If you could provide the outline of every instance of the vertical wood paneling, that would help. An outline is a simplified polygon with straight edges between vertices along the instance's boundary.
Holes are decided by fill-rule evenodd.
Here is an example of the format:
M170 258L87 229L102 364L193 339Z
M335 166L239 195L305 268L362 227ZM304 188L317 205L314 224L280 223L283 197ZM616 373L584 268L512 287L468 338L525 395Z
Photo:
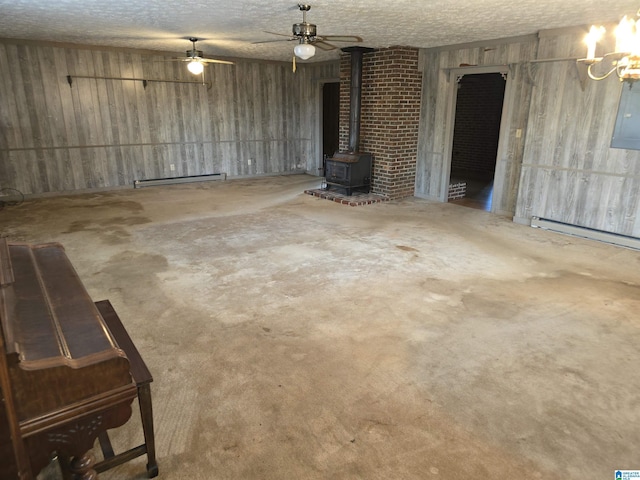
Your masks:
M493 210L502 213L513 213L515 209L525 140L514 137L517 129L525 131L529 115L529 103L531 86L527 82L526 72L520 64L534 58L537 42L532 38L525 38L493 45L489 48L477 47L426 50L422 52L423 82L416 183L416 194L429 198L444 198L447 186L442 181L449 165L446 153L448 147L446 134L449 117L449 106L455 91L449 80L448 69L458 68L462 65L492 66L511 65L509 77L512 99L506 119L506 131L510 132L508 139L501 138L501 158L497 158L496 182L500 189L495 189L502 194L493 196Z
M338 78L338 63L300 65L297 74L292 74L289 64L240 61L233 66L212 64L206 68L206 79L212 87L174 83L149 82L146 89L137 81L74 78L71 88L67 82L67 75L152 78L197 81L187 70L183 62L167 62L167 57L122 51L69 49L53 46L18 45L0 42L0 187L17 188L26 194L131 185L137 179L225 172L230 176L287 173L302 165L315 165L315 139L318 129L318 78Z
M622 85L614 78L598 82L588 80L584 92L580 86L575 62L551 62L538 64L535 70L535 86L532 91L530 119L527 132L520 189L516 210L516 217L526 219L535 216L594 229L631 236L640 236L638 226L640 179L640 152L609 148ZM581 56L583 52L582 33L569 31L540 37L539 58L568 58Z
M70 122L75 132L75 139L77 143L66 143L72 147L75 145L82 146L90 145L90 140L87 136L86 127L87 122L84 117L83 106L81 99L88 87L81 81L75 81L73 86L69 86L69 90L71 98L71 111L69 112ZM74 149L77 154L73 167L77 185L81 188L90 188L85 173L87 152L83 149ZM66 74L77 74L79 60L76 51L66 51Z
M16 123L19 119L14 89L13 78L7 73L0 76L0 92L7 93L0 98L5 107L0 110L0 149L8 149L10 145L17 145L21 144L19 127ZM9 72L9 59L8 48L0 49L0 72Z
M47 82L51 89L49 94L51 98L59 100L59 111L54 120L59 130L55 145L61 147L78 144L78 137L76 125L74 118L73 102L69 85L64 81L66 77L61 73L67 69L66 58L63 50L52 48L46 53L51 55L52 64L49 78L56 78L56 82ZM57 151L61 164L60 174L65 186L62 190L75 190L83 185L76 166L80 161L80 153L78 149L65 149Z
M14 74L14 84L18 106L18 123L21 134L21 141L18 148L28 148L36 146L39 139L39 134L40 126L37 121L35 106L33 96L32 77L25 53L26 47L19 46L12 50L13 55L9 67L9 72Z

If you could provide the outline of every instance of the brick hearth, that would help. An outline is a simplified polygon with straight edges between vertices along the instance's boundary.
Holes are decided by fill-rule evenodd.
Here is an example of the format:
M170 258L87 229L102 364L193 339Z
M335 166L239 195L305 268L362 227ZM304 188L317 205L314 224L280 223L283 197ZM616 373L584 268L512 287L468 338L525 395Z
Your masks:
M304 192L306 194L333 201L344 205L355 206L367 205L375 203L378 203L391 200L387 197L376 194L370 193L355 192L350 196L334 191L319 189L311 189Z

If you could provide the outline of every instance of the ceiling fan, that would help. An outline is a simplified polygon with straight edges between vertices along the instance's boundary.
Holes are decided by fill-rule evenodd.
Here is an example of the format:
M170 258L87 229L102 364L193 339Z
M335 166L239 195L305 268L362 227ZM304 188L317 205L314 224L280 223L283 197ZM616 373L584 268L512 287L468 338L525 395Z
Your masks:
M272 32L264 32L267 33L287 37L286 39L261 41L259 42L253 42L254 44L267 43L281 41L298 41L298 43L294 48L294 54L299 58L306 60L315 55L315 47L325 50L332 50L338 48L327 41L357 43L362 42L362 38L357 36L330 35L324 36L317 35L317 29L316 25L306 21L306 13L310 10L311 6L306 4L298 4L298 9L302 12L303 16L302 22L293 24L292 29L292 35L283 34Z
M190 72L195 75L203 74L205 64L211 63L228 64L234 64L234 62L207 58L204 58L202 50L196 50L196 43L199 39L195 37L189 37L188 40L192 42L192 48L186 51L186 57L173 59L179 61L188 62L187 67Z

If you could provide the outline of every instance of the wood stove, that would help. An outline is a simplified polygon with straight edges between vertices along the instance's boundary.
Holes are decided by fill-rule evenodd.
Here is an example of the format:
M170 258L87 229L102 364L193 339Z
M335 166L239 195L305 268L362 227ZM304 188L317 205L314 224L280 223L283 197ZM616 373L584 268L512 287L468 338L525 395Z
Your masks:
M361 190L369 192L371 180L371 175L372 155L368 153L344 153L336 152L333 157L326 160L326 167L325 176L328 189L332 187L345 190L346 195L350 196L354 190Z
M345 52L349 52L351 56L350 114L349 131L349 147L347 152L337 152L330 158L326 159L325 170L326 189L336 188L344 190L349 197L354 190L360 190L366 193L370 192L372 165L372 155L368 153L359 153L361 101L362 61L363 53L373 51L373 48L361 47L348 47L341 50Z

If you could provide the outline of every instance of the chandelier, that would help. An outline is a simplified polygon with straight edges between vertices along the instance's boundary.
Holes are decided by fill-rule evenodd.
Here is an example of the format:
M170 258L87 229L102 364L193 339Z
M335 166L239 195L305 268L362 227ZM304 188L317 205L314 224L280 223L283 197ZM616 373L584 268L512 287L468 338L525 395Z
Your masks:
M615 73L621 81L629 82L630 86L635 81L640 79L640 19L636 20L625 16L614 31L616 42L615 51L606 54L602 57L596 57L596 44L606 32L604 27L592 26L585 40L587 47L587 57L577 61L588 65L587 73L592 80L602 80ZM598 74L593 71L595 65L599 65L599 70L604 73ZM640 9L636 15L640 16ZM610 70L603 72L606 68Z

